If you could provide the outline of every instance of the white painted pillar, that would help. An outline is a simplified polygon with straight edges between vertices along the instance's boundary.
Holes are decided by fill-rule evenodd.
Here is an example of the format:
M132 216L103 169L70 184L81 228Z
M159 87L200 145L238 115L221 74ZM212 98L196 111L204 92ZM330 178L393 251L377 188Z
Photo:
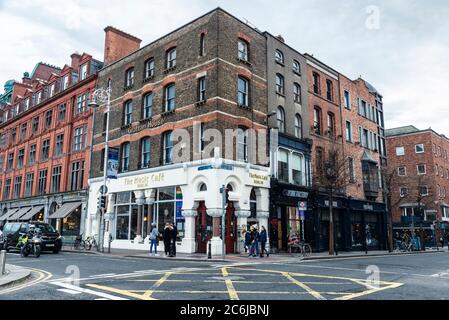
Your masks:
M104 221L105 225L104 228L105 228L103 241L104 243L104 247L107 248L109 244L109 239L111 234L113 234L113 224L115 216L114 210L114 206L116 199L116 195L115 193L111 193L109 194L108 194L106 215L105 213L104 217Z
M222 255L223 250L222 247L222 243L224 239L222 240L220 236L221 232L221 228L219 233L215 232L215 229L213 232L214 234L211 240L211 254L216 256L218 255ZM217 220L222 218L222 209L220 208L215 208L211 209L207 208L207 214L217 221ZM213 225L213 229L217 228ZM215 220L214 223L216 223Z
M142 233L143 213L143 206L146 202L145 194L144 191L134 191L134 192L136 199L136 203L138 206L137 228L136 236L134 240L134 243L143 243Z
M148 189L144 191L145 197L145 201L149 211L149 216L152 217L154 206L155 199L156 189ZM147 235L143 242L147 245L151 244L150 243L150 239L149 239L152 228L152 223L156 221L149 221L148 219L147 224Z
M185 218L185 230L184 237L182 240L182 247L185 249L186 253L195 253L196 251L195 225L197 213L197 210L193 209L183 209L182 214Z

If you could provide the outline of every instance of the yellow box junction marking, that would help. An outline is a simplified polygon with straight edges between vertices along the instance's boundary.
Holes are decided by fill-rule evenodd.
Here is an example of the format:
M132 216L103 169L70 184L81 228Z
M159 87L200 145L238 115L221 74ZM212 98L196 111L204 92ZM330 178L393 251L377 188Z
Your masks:
M229 295L230 299L233 300L239 300L238 294L237 293L232 282L232 280L228 279L226 279L225 282ZM224 267L221 269L223 276L224 277L229 277L229 274L226 267Z

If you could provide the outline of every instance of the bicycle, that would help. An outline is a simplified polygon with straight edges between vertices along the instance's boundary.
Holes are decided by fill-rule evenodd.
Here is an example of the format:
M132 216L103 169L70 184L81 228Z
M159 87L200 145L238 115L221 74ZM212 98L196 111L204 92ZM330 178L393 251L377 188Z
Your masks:
M311 245L305 242L294 242L296 243L289 244L289 253L292 255L299 255L304 258L309 256L312 254L312 250Z
M74 242L73 246L74 250L85 250L86 246L86 244L84 240L82 238L83 235L82 234L78 236L77 236Z
M95 236L90 236L84 241L85 243L85 250L86 250L90 251L94 246L97 250L98 249L98 245L95 238L96 234Z

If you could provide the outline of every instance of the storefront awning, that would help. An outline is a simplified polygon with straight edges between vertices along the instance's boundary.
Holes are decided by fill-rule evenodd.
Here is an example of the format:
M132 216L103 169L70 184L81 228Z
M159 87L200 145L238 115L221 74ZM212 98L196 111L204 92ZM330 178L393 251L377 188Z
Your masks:
M32 207L24 207L19 210L13 215L6 220L11 221L17 220L22 216L26 214L31 208Z
M31 210L18 220L25 221L32 219L39 211L41 211L44 207L42 206L38 206L31 209Z
M81 202L77 202L73 203L67 203L63 205L50 216L49 219L59 219L67 217L69 215L76 209L80 206L81 206Z
M0 221L8 220L7 219L11 216L13 215L18 211L20 210L17 208L13 209L9 209L7 213L0 217Z

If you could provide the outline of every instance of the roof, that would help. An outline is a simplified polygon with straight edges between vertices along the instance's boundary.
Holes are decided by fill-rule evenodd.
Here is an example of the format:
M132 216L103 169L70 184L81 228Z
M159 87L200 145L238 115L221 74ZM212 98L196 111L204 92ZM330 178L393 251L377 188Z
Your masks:
M396 128L388 129L386 131L386 136L393 136L406 134L418 132L420 131L419 129L412 125L408 125L410 126L405 126Z

